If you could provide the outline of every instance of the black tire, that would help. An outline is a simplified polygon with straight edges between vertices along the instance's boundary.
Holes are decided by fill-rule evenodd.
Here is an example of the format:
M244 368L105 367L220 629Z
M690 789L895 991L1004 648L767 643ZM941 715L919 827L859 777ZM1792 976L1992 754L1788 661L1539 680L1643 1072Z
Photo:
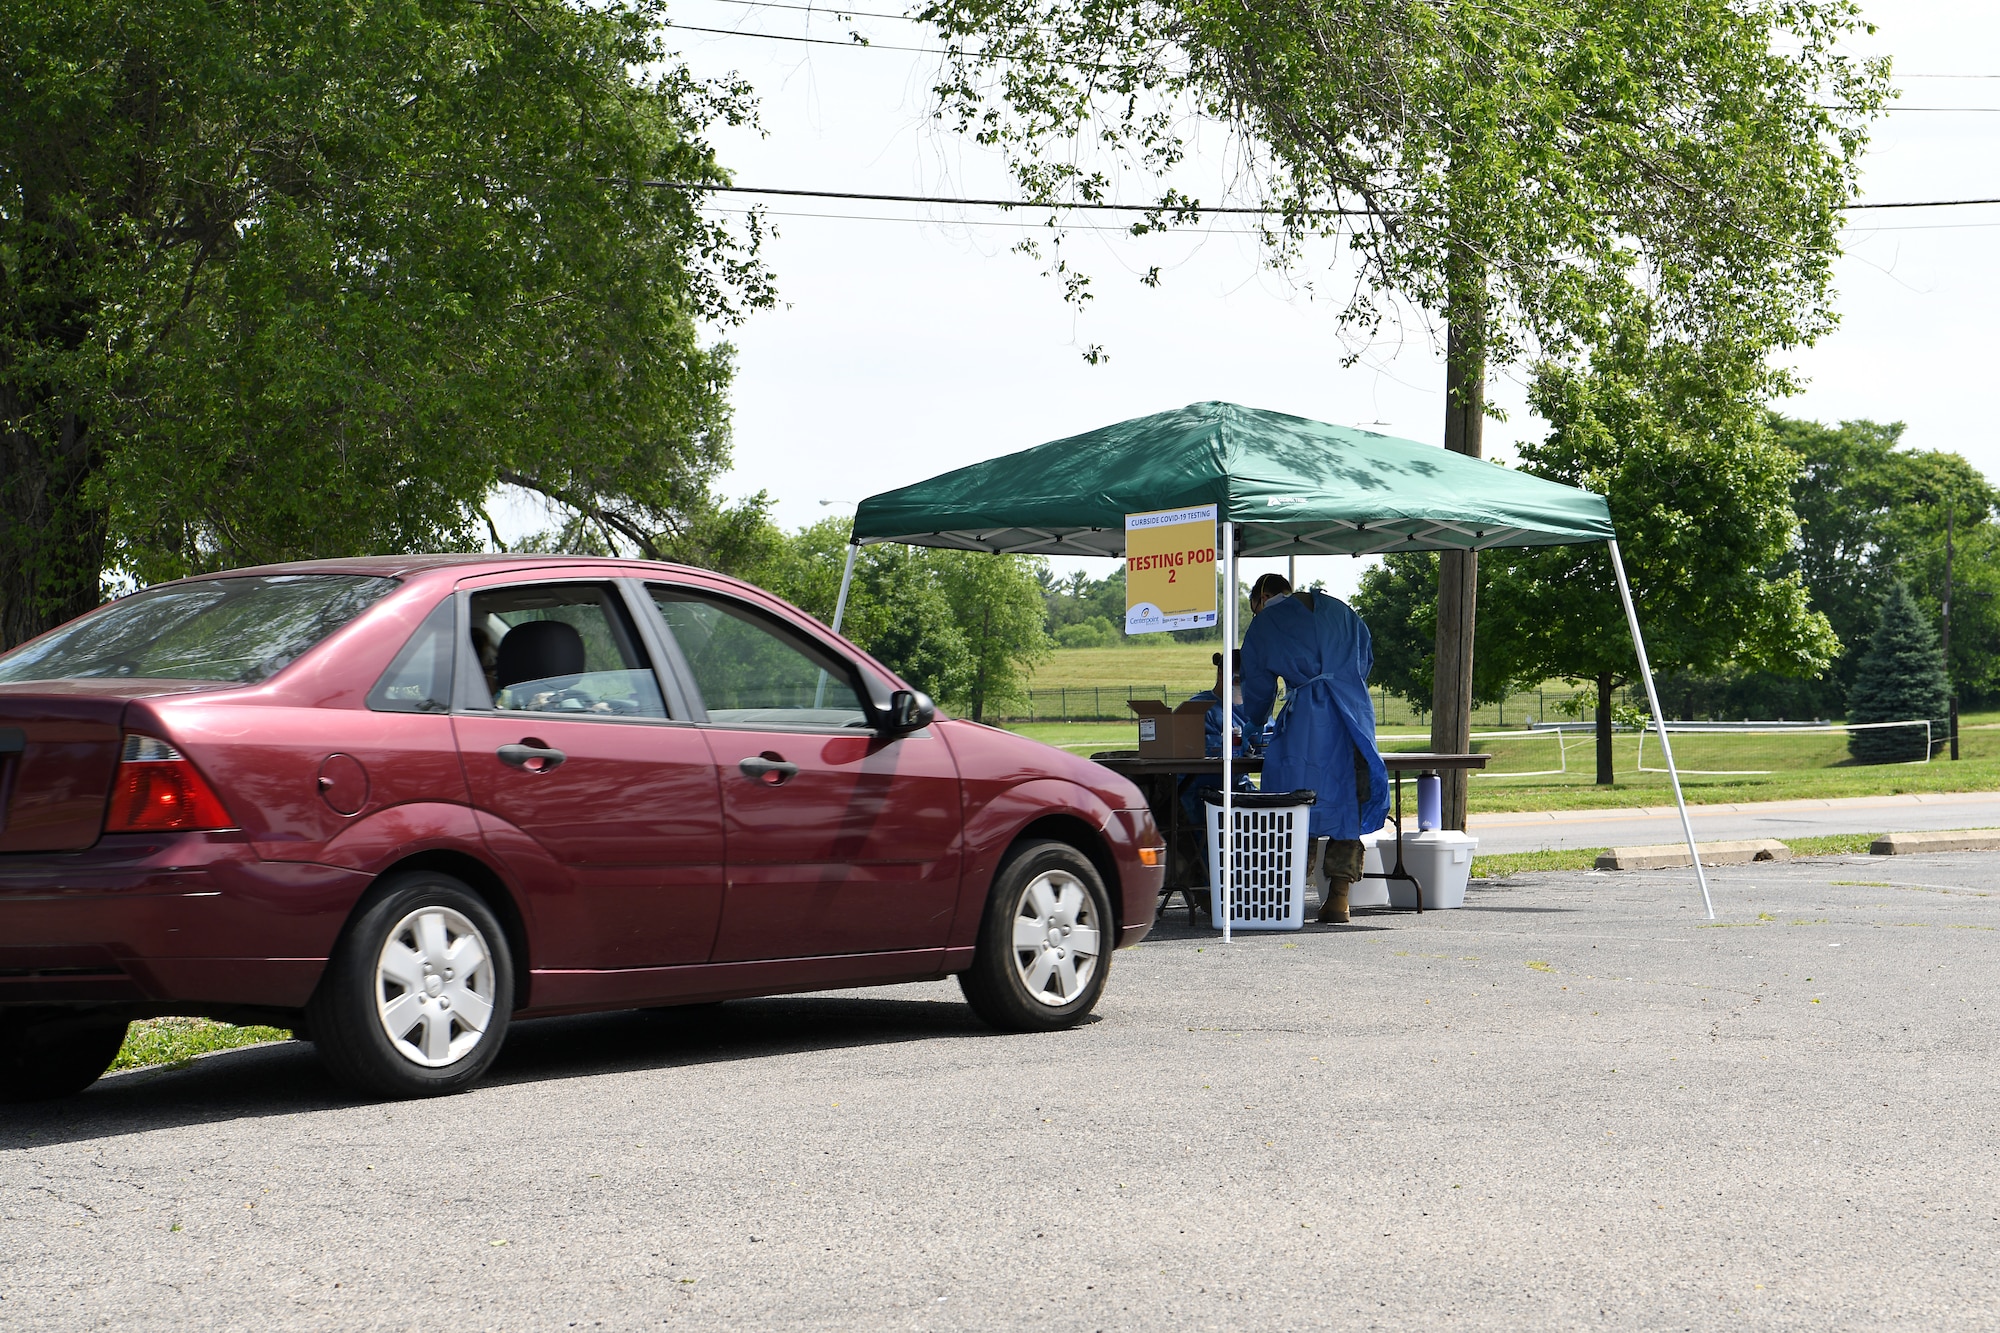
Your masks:
M38 1007L0 1009L0 1102L17 1104L65 1097L84 1091L108 1069L122 1047L128 1021L96 1011Z
M1061 841L1026 842L1014 849L995 876L983 915L972 967L957 978L968 1003L985 1023L1004 1031L1054 1031L1075 1025L1092 1010L1105 987L1117 931L1108 896L1093 864L1075 848ZM1069 885L1074 885L1081 899L1070 912L1041 913L1032 897L1037 883L1066 898ZM1087 974L1077 975L1075 993L1067 994L1060 955L1067 955L1073 973L1084 974L1083 950L1071 944L1077 928L1095 930L1095 953L1089 955ZM1042 943L1026 948L1021 931L1053 927ZM1038 990L1030 978L1041 972L1048 978Z
M341 938L307 1010L307 1023L322 1063L339 1083L361 1093L400 1098L441 1095L461 1091L479 1078L498 1054L511 1019L514 984L510 948L494 913L463 882L442 873L419 871L384 880L364 901ZM476 963L462 979L447 963L469 934L485 957L485 976ZM403 968L421 984L404 985L387 973ZM488 1000L483 1028L474 1025L481 1000ZM393 936L397 938L406 956L386 955ZM391 1037L391 1026L403 1027L400 1039Z

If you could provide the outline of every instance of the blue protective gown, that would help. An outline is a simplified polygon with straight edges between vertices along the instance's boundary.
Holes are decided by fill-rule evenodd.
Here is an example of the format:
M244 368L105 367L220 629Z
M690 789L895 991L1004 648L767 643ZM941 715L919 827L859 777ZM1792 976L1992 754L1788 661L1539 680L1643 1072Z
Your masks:
M1361 618L1342 601L1322 593L1288 596L1269 602L1251 623L1242 647L1244 709L1252 731L1261 728L1273 709L1279 677L1285 681L1288 699L1265 753L1262 789L1271 793L1307 788L1318 794L1309 821L1311 836L1353 840L1382 826L1388 807L1387 773L1375 744L1374 709L1365 684L1373 663L1371 635ZM1369 800L1357 809L1354 754L1358 751L1369 775Z

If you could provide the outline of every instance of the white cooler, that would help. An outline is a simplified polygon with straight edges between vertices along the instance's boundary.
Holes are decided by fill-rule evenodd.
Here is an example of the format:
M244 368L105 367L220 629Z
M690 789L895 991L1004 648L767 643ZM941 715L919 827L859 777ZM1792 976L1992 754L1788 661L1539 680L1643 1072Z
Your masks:
M1467 885L1478 839L1460 831L1433 830L1404 836L1403 843L1404 868L1423 887L1422 907L1426 910L1461 908L1464 904ZM1396 880L1386 884L1391 906L1402 908L1418 907L1415 888L1406 881ZM1379 849L1392 866L1395 852L1392 829Z

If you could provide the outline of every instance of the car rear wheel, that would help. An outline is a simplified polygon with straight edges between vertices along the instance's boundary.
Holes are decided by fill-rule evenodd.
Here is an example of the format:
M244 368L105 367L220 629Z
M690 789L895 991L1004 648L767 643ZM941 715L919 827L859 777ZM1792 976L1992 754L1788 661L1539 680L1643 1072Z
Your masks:
M308 1026L323 1063L339 1082L358 1091L396 1097L428 1096L460 1091L481 1076L498 1053L510 1021L513 984L511 957L504 934L488 906L459 880L435 872L417 872L385 882L364 905L340 942L308 1009Z
M123 1044L128 1022L94 1012L32 1007L0 1009L0 1102L21 1103L67 1097L88 1088L109 1068Z
M1054 1030L1074 1025L1092 1010L1104 988L1115 934L1107 895L1095 867L1074 846L1041 840L1018 847L997 874L986 907L972 967L958 977L962 991L976 1013L990 1025L1009 1031Z

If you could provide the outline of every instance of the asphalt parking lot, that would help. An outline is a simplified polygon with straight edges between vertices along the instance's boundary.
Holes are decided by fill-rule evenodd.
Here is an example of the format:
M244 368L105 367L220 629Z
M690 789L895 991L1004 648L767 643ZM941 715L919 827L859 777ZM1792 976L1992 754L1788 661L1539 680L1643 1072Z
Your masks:
M341 1098L299 1045L227 1052L182 1069L115 1075L70 1104L0 1111L0 1325L9 1328L895 1328L1990 1327L2000 1303L2000 1098L1994 1025L2000 958L2000 854L1769 863L1711 871L1721 921L1709 926L1685 872L1546 874L1473 888L1466 911L1360 915L1352 926L1219 941L1172 924L1119 960L1096 1021L1056 1037L993 1036L975 1025L951 983L521 1025L488 1083L449 1101L371 1106Z

